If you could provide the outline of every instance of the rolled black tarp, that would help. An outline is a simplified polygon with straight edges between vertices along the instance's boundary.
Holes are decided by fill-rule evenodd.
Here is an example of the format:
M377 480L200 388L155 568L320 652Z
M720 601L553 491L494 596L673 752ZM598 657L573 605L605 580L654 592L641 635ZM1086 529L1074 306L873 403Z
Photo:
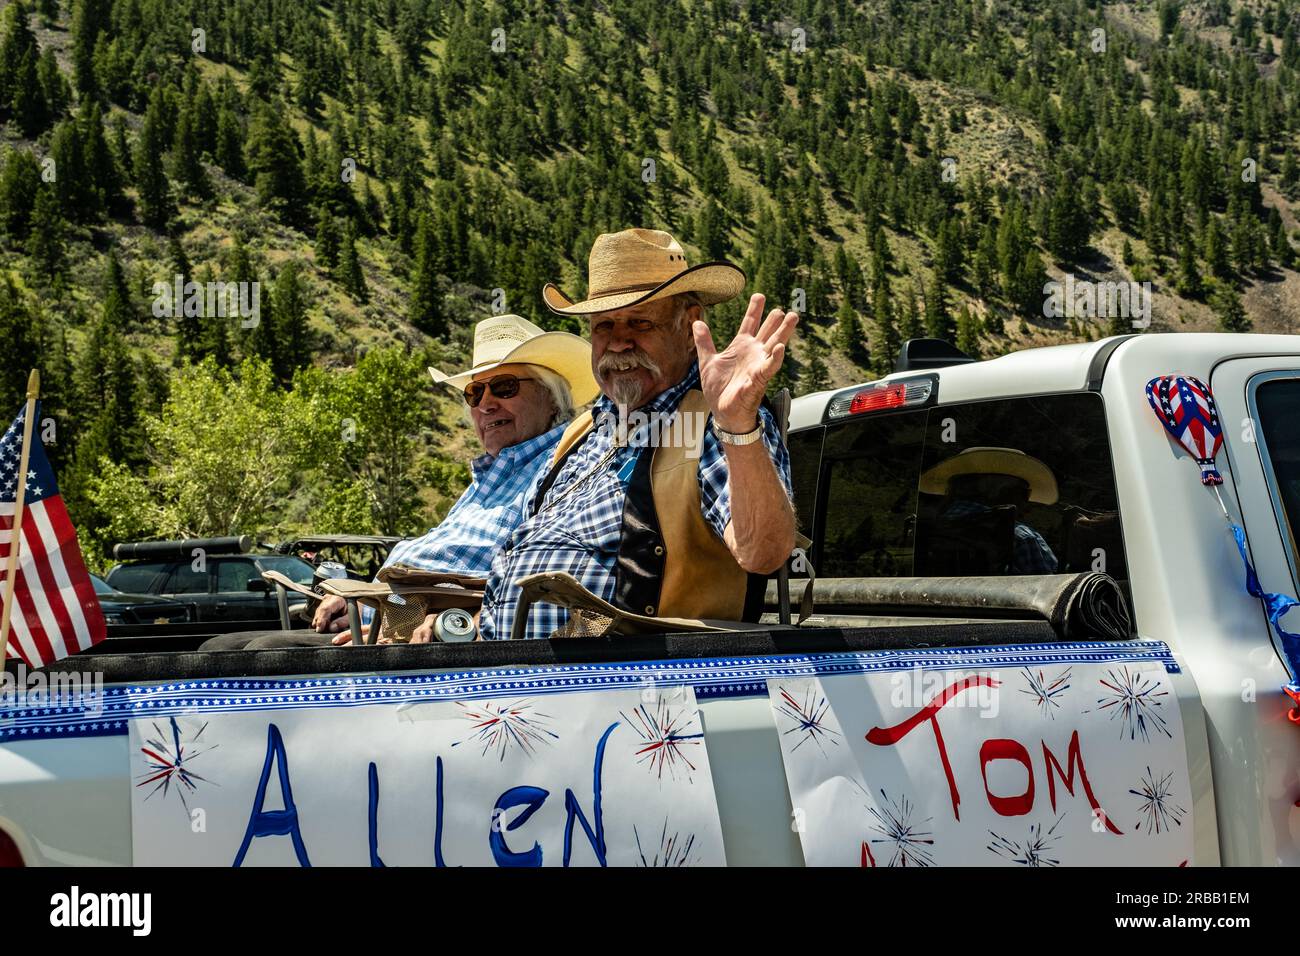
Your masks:
M1035 619L1047 620L1061 640L1126 640L1132 636L1132 619L1124 594L1116 581L1105 573L1089 572L1069 574L957 577L846 578L832 579L819 578L814 582L813 601L817 613L843 613L861 615L944 617L945 613L966 618Z
M211 538L123 543L115 545L113 549L113 558L118 561L142 559L167 559L190 558L196 548L210 555L246 553L256 543L250 535Z

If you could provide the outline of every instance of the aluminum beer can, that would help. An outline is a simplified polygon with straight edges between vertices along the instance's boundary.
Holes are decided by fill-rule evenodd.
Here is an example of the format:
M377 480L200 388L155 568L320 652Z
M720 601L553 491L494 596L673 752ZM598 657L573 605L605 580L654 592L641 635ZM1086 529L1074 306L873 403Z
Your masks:
M440 613L435 620L434 630L437 639L443 642L466 642L473 641L475 634L475 628L472 617L467 611L457 608L449 608Z

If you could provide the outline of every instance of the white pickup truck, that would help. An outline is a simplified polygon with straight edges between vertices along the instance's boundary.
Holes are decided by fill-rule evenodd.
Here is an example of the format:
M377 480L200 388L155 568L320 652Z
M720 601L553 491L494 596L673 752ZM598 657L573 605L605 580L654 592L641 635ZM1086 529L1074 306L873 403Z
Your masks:
M1148 406L1145 383L1164 373L1198 377L1215 393L1227 441L1218 463L1231 519L1243 524L1264 589L1295 594L1300 585L1294 524L1300 512L1300 336L1173 334L1130 336L1024 351L977 363L904 368L879 382L798 398L791 411L789 440L800 523L814 545L791 562L793 578L815 567L816 613L795 628L770 623L703 633L526 642L77 656L35 675L10 670L0 752L0 861L20 865L165 864L624 865L1293 864L1300 862L1300 728L1287 721L1289 679L1261 602L1245 591L1243 566L1219 506L1185 451L1170 440ZM1102 592L1100 615L1076 607L1087 589ZM50 700L31 688L60 685Z

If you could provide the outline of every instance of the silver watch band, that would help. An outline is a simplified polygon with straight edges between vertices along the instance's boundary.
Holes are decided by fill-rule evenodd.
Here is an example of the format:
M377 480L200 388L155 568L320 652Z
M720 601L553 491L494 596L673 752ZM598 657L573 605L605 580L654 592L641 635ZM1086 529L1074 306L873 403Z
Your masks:
M744 433L734 433L719 428L715 423L711 424L713 431L718 440L724 444L739 446L749 445L762 440L762 423L760 419L752 430Z

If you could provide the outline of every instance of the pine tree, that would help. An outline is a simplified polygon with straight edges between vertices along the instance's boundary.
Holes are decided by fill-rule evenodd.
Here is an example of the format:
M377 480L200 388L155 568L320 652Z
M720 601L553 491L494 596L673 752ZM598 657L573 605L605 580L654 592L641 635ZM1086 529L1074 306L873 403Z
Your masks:
M35 138L48 127L52 116L47 104L39 79L37 67L38 58L34 44L21 55L13 72L12 97L9 103L13 118L22 135L29 138Z
M898 332L901 344L922 336L922 331L915 298L912 290L907 289L902 297L902 303L898 315Z
M108 258L101 294L102 309L101 314L102 321L118 333L124 333L134 328L137 317L123 270L115 252L110 252Z
M1283 222L1279 216L1272 234L1272 252L1280 267L1287 269L1294 267L1296 257L1294 249L1291 245Z
M41 353L41 322L36 310L24 297L10 273L0 271L0 339L9 355L24 357L22 362L8 361L0 365L0 407L15 409L21 404L25 396L28 363L38 363Z
M1180 295L1187 298L1198 299L1203 295L1204 290L1199 267L1197 263L1193 248L1193 242L1185 239L1181 244L1179 256L1178 271L1176 286Z
M74 373L79 411L78 444L74 459L74 471L80 476L96 473L101 456L118 463L133 463L139 455L139 421L136 408L137 381L135 365L120 326L104 314L89 329L84 347L79 354ZM81 481L73 480L74 488Z
M807 344L805 352L805 367L799 378L799 394L805 394L825 390L830 387L830 378L824 359L824 351L820 342L815 335L809 334L807 338Z
M47 186L38 191L34 207L31 236L28 243L29 253L43 276L50 284L56 284L63 275L65 267L64 223L60 208L53 189Z
M318 211L315 241L315 255L317 266L327 272L331 272L338 266L339 248L339 239L336 220L330 211L323 207Z
M210 357L219 367L228 368L233 364L231 352L230 336L227 327L230 318L215 314L220 310L215 310L209 315L205 307L195 359L200 360ZM196 281L205 289L215 280L210 266L205 266ZM231 281L241 281L237 276L232 276Z
M872 298L872 305L876 330L875 344L872 350L873 360L873 371L879 375L885 375L890 373L899 351L901 343L895 321L894 308L887 281L876 285Z
M77 121L81 136L84 167L96 194L96 207L112 211L122 203L122 179L116 159L104 133L101 109L98 103L92 100L84 100Z
M1220 279L1226 279L1232 275L1228 257L1228 249L1220 228L1219 221L1216 217L1210 216L1202 235L1202 255L1212 275Z
M848 359L856 364L866 366L870 357L861 325L857 312L853 309L847 297L843 297L837 315L837 320L833 335L834 347Z
M446 338L448 326L437 275L437 251L435 237L428 213L421 213L415 242L416 248L416 262L410 297L408 318L413 326L431 337Z
M280 268L272 295L273 314L279 346L279 364L272 367L278 381L283 387L291 384L294 371L307 365L309 361L309 333L305 296L300 277L300 267L296 261L290 260Z
M86 166L82 138L76 122L66 119L58 125L53 134L50 147L51 170L54 176L52 184L64 215L68 220L85 222L93 220L99 211L99 195L93 186L92 178Z
M243 151L243 130L234 111L223 103L218 113L216 143L214 158L228 175L237 180L243 181L246 173Z
M184 360L196 364L203 356L203 319L201 315L188 315L183 307L179 316L173 316L171 320L175 323L175 364L180 365ZM182 242L177 234L169 238L168 255L172 273L167 279L174 285L175 276L181 276L182 289L191 280L193 271Z
M356 228L354 223L349 219L341 246L337 275L338 279L348 293L359 302L366 303L369 299L368 290L363 271L360 264L356 247Z
M934 267L948 282L956 282L960 280L962 267L963 251L961 245L961 228L958 222L946 219L940 225L935 242Z
M200 133L197 127L198 118L192 100L183 107L177 120L171 160L172 175L185 189L191 197L202 199L210 195L211 185L201 160L201 150Z
M968 305L963 305L961 313L958 317L956 325L956 346L960 351L977 360L981 358L981 350L979 334L981 323L972 313Z
M941 339L952 343L956 334L956 328L950 311L946 286L941 275L937 273L933 276L925 298L925 330L928 337Z
M40 55L37 61L37 75L49 120L54 121L66 110L71 98L71 92L66 80L60 71L52 49L47 48Z
M300 145L296 134L287 121L286 111L263 104L257 111L250 126L247 147L247 166L262 204L274 209L287 222L300 224L304 213L307 194L299 153Z
M1211 298L1211 305L1221 329L1226 332L1248 332L1252 324L1245 312L1240 296L1230 284L1222 283Z
M175 212L171 189L164 166L165 132L160 98L152 97L134 148L134 179L137 187L141 217L145 223L157 229L164 229Z
M94 68L94 55L96 44L101 33L109 27L112 0L73 0L71 26L74 75L77 87L84 98L97 98L99 94Z
M29 233L37 192L41 187L40 172L33 154L27 149L9 149L4 155L3 169L0 173L0 224L12 240L21 242Z

